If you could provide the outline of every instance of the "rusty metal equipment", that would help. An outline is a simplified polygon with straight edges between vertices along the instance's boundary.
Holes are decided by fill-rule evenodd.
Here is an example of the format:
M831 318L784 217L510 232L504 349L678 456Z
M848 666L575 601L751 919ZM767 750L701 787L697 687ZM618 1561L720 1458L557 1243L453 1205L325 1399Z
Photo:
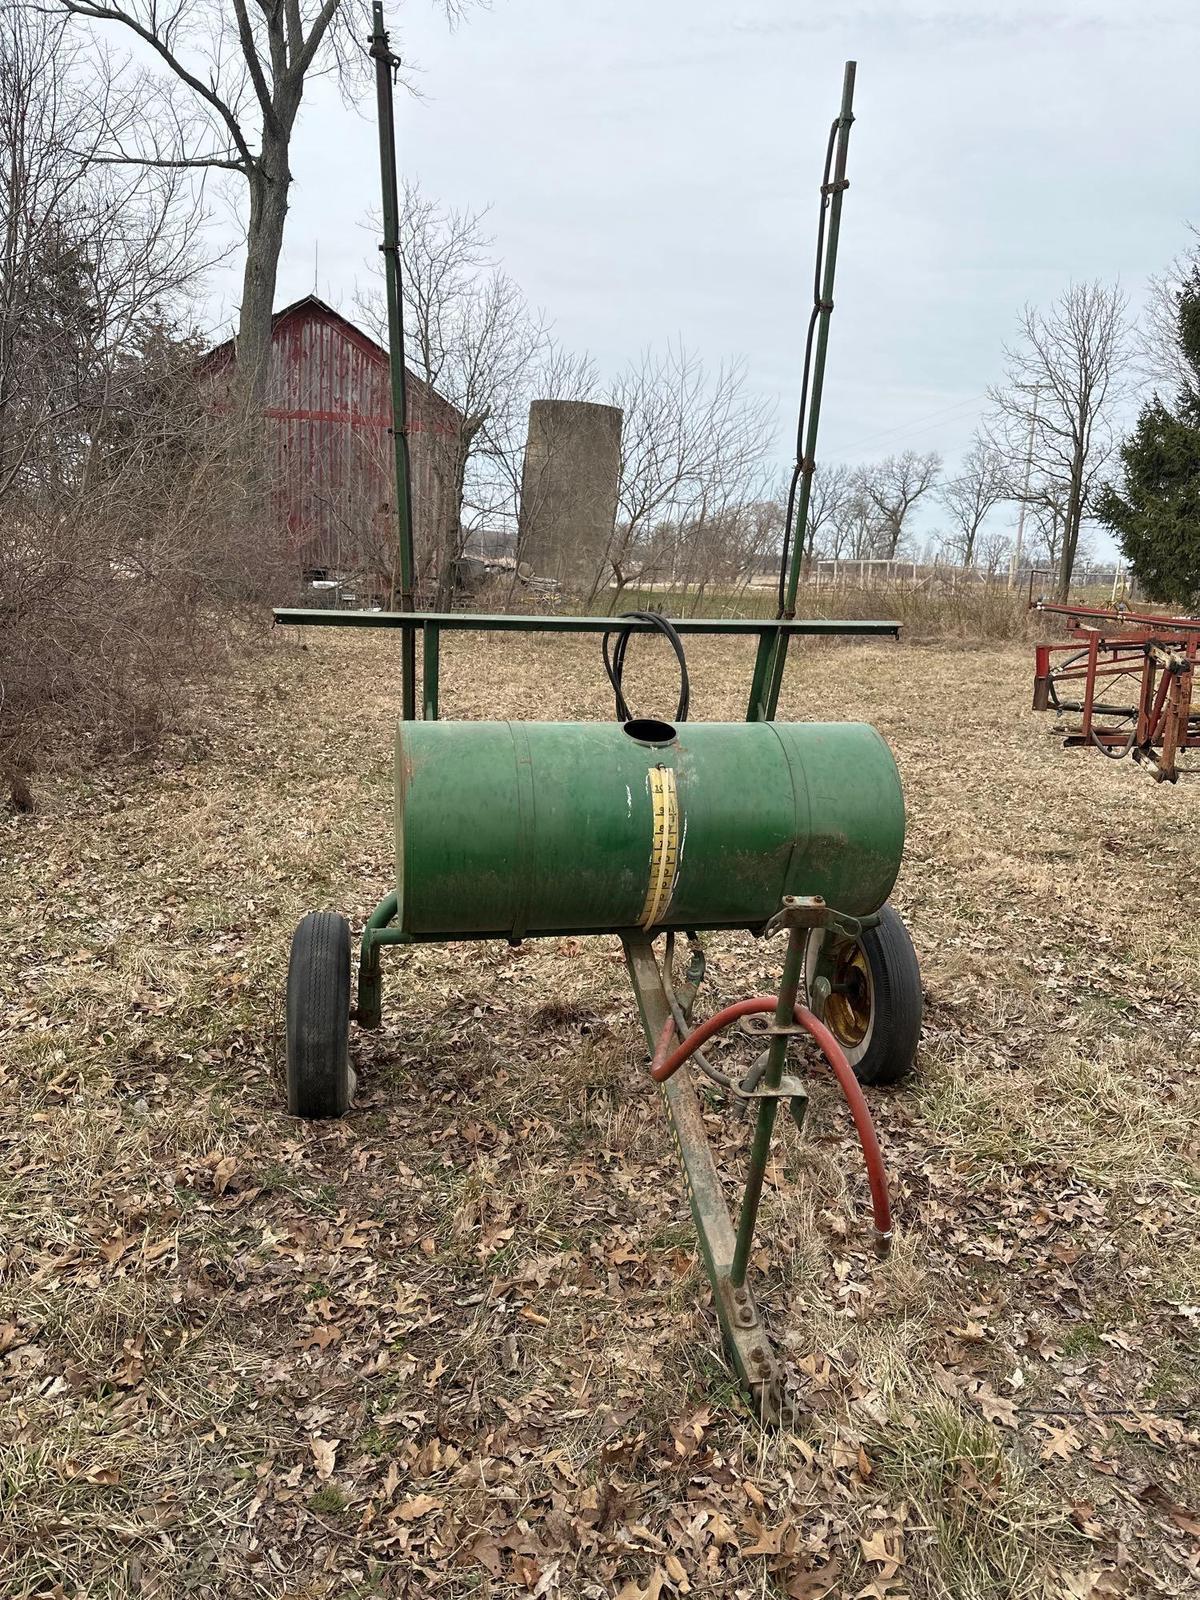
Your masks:
M1091 745L1114 760L1130 755L1152 772L1157 781L1178 781L1180 753L1200 744L1200 708L1193 710L1193 687L1200 628L1200 619L1138 613L1126 607L1105 608L1054 604L1037 599L1030 609L1064 619L1068 641L1037 644L1032 708L1058 712L1065 747ZM1078 721L1065 720L1076 713Z
M422 941L608 934L621 939L650 1057L648 1079L661 1091L681 1160L690 1207L726 1346L758 1416L777 1422L791 1416L791 1398L747 1279L761 1196L780 1102L800 1125L807 1101L799 1043L810 1040L846 1095L867 1162L877 1240L885 1250L892 1230L882 1158L859 1083L896 1083L912 1066L921 1022L921 984L912 942L888 899L901 862L905 812L895 763L882 737L864 724L788 724L775 719L789 645L798 636L897 637L894 621L796 620L792 614L804 531L802 508L791 528L791 560L777 618L763 621L696 618L537 616L277 609L277 624L395 629L401 636L402 704L395 764L396 879L361 930L356 1003L351 1005L351 929L344 916L319 911L303 918L293 940L287 983L288 1109L304 1117L341 1117L353 1104L350 1027L378 1028L382 1013L382 952ZM439 655L444 633L600 634L618 713L616 723L447 722L439 720ZM692 1014L705 970L704 931L734 928L762 939L787 935L778 992L737 1001L695 1027ZM754 638L757 645L744 722L690 724L683 638ZM829 230L801 476L814 454L854 78L850 63L820 195ZM620 682L630 641L665 632L682 674L673 722L631 715ZM700 1088L755 1119L740 1207L732 1218L705 1126ZM394 427L404 429L394 162L383 159L393 362L398 371ZM740 1076L715 1066L702 1051L708 1037L739 1023L753 1048ZM371 50L379 73L382 129L390 129L390 57L378 2ZM398 496L401 590L407 597L414 570L406 496ZM676 972L677 942L687 939L686 967Z

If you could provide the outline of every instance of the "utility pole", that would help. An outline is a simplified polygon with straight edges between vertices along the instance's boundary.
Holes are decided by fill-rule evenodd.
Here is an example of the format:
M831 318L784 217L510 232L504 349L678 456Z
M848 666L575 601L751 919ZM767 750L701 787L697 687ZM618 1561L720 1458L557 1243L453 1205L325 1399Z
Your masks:
M1024 471L1020 506L1016 536L1010 566L1008 586L1010 590L1014 587L1022 558L1024 537L1035 435L1040 384L1035 383L1033 387L1033 402Z

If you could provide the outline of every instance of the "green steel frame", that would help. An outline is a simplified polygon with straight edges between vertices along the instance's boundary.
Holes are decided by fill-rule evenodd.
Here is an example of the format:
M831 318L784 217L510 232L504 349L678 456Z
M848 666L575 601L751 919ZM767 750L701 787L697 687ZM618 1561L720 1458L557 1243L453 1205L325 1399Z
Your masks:
M701 1101L686 1065L660 1085L675 1140L700 1250L713 1295L725 1345L756 1415L768 1423L785 1424L792 1420L793 1408L784 1369L774 1352L743 1270L740 1281L733 1280L739 1240L729 1213L722 1184L704 1124ZM658 959L649 938L630 936L623 941L627 967L637 999L645 1038L652 1053L672 1014ZM747 1218L750 1187L760 1194L766 1163L765 1144L760 1163L757 1137L740 1218ZM774 1115L775 1099L761 1101L759 1116Z
M686 1065L660 1086L681 1162L701 1256L712 1287L724 1342L756 1415L769 1424L788 1424L795 1414L784 1370L774 1352L746 1277L780 1096L789 1035L778 1030L772 1034L761 1081L766 1097L760 1100L736 1227L730 1216L704 1124L697 1087ZM638 633L654 633L653 624L615 617L529 616L502 614L357 612L278 607L274 614L277 625L399 630L409 639L422 638L422 717L439 719L439 669L441 637L446 631L594 635L627 626ZM772 681L773 665L785 663L789 641L796 636L898 638L901 625L891 620L775 620L686 618L673 623L682 635L757 639L746 721L770 720L776 710L782 675ZM361 1028L376 1029L382 1018L382 948L417 942L397 925L398 896L392 889L368 918L361 937L355 1018ZM613 929L622 942L648 1048L653 1053L669 1020L681 1040L653 939L637 931ZM790 1020L802 981L807 940L792 931L784 961L776 1012L776 1028ZM809 987L809 999L819 1016L829 988L829 938L822 938ZM861 917L854 926L866 927L877 919ZM854 921L830 912L833 924ZM688 1016L697 984L688 987Z
M653 625L637 619L563 615L544 616L455 612L416 613L292 608L275 608L275 623L285 625L401 630L405 640L401 669L405 679L403 715L410 720L415 716L416 698L408 683L408 674L415 671L415 637L422 635L422 715L428 721L439 717L440 646L442 633L457 631L596 634L611 633L617 627L648 635L655 632ZM685 618L671 621L678 634L714 637L755 637L758 643L746 715L748 721L770 720L777 710L790 639L797 637L899 637L900 623L889 620L842 620L826 619L780 620Z
M685 1064L661 1085L682 1165L699 1244L727 1347L759 1417L784 1422L792 1415L786 1384L746 1280L762 1187L780 1098L787 1098L798 1121L803 1116L802 1089L784 1074L789 1034L810 936L821 931L811 923L805 931L792 924L765 1061L756 1124L736 1230L730 1217L693 1078ZM410 468L408 450L392 77L397 60L389 50L381 0L374 0L370 53L376 64L387 294L390 337L399 583L391 587L401 609L375 612L277 608L277 625L400 630L402 638L402 716L438 720L440 651L443 633L462 631L603 635L617 628L651 634L648 622L610 616L536 616L415 611ZM821 187L828 232L814 312L816 339L799 472L799 486L782 614L771 620L683 618L672 623L681 636L755 638L757 645L745 720L770 721L777 711L790 642L794 637L899 637L899 623L887 620L794 619L806 528L829 332L855 73L853 62L846 64L841 107L830 134L834 179ZM703 962L677 994L655 953L653 938L638 931L613 929L621 937L648 1047L653 1055L670 1024L679 1040L689 1019ZM413 937L396 926L397 894L392 890L365 923L360 948L356 1019L363 1028L379 1026L382 1003L381 951L385 945L413 943ZM808 988L818 1014L829 991L829 938L823 936ZM847 919L830 909L825 927L869 926L876 918ZM422 641L421 694L417 696L416 643Z

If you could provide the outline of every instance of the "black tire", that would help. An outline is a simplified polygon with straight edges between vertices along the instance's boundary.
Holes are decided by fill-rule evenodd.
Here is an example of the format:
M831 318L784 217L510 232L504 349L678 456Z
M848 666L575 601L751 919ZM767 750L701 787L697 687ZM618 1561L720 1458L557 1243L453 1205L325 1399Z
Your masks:
M291 1114L310 1119L340 1118L349 1109L355 1081L348 1060L350 993L350 929L346 918L332 913L310 913L300 921L292 941L286 991L288 1109Z
M841 941L836 947L839 973L858 983L857 1006L847 1011L832 994L826 1007L825 1020L842 1045L858 1080L865 1085L893 1085L903 1080L913 1067L921 1029L923 1002L920 971L912 941L898 913L889 905L883 906L880 922L855 941ZM820 935L812 935L806 954L806 985L815 973Z

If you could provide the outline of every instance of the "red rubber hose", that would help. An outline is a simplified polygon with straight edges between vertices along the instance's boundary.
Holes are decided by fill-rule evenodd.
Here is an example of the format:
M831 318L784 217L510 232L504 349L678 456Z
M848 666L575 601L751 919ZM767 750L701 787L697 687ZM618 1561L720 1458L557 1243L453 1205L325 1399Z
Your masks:
M863 1152L868 1176L875 1228L882 1242L890 1241L892 1228L887 1180L881 1150L867 1103L842 1047L827 1026L805 1007L796 1005L795 1020L809 1033L824 1055L834 1073L851 1113ZM674 1020L669 1020L662 1029L649 1075L658 1083L664 1082L700 1047L712 1036L743 1016L759 1013L775 1013L778 1001L772 997L757 997L736 1002L718 1011L697 1027L673 1052L669 1045L675 1032Z
M777 1002L760 997L739 1001L720 1010L694 1029L672 1054L666 1054L676 1028L673 1019L668 1021L661 1033L650 1071L651 1078L660 1083L670 1077L686 1060L712 1036L743 1016L767 1010L774 1010Z
M796 1021L806 1028L831 1066L849 1108L863 1151L869 1182L875 1226L880 1242L885 1248L890 1245L892 1226L888 1185L881 1149L870 1112L858 1081L841 1045L826 1025L804 1006L795 1007Z

